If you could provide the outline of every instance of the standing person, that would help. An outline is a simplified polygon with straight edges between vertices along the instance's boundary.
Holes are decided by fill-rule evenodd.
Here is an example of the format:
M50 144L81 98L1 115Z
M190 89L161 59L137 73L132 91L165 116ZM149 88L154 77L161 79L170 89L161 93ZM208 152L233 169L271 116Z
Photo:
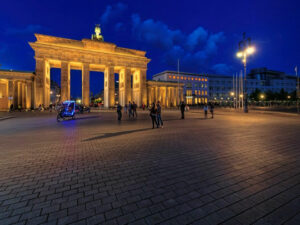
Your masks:
M10 108L9 112L12 112L14 107L12 103L10 106Z
M122 117L122 107L118 102L117 108L118 120L121 121Z
M184 102L185 101L182 101L180 106L181 114L181 119L184 119L184 113L186 105Z
M214 116L214 105L211 101L210 104L210 109L211 117L213 120Z
M128 107L128 111L129 117L130 119L132 112L132 105L130 101L129 102Z
M157 128L159 128L160 124L162 129L163 127L163 122L161 116L161 106L159 100L157 103Z
M203 110L204 108L204 114L206 120L207 118L207 114L208 108L207 104L205 104Z
M152 125L153 125L152 129L154 129L155 125L154 127L155 123L157 127L158 125L157 124L156 115L156 111L155 104L153 101L152 106L150 109L150 116L152 120Z
M137 119L137 104L133 101L132 107L133 111L133 117L136 117Z

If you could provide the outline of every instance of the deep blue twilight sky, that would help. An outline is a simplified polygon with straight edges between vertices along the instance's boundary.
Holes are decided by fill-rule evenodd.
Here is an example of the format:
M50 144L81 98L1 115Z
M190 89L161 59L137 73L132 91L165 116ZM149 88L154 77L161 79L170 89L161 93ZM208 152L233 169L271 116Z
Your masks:
M296 65L300 66L300 0L216 0L212 1L202 0L153 0L149 1L135 0L119 1L109 0L104 1L96 0L77 1L73 0L16 0L12 1L2 1L0 8L0 69L35 70L34 55L27 41L35 41L34 33L39 33L74 39L90 38L95 24L100 23L105 41L112 42L122 47L138 49L147 51L147 56L152 59L148 67L147 78L151 79L152 75L167 69L177 70L177 59L180 58L180 71L203 73L220 73L230 75L242 69L241 63L235 56L238 46L238 42L242 37L242 33L246 32L252 39L257 50L255 55L249 58L248 68L265 67L293 74ZM80 95L81 89L80 72L72 71L71 85L74 86L71 90L73 96ZM103 86L103 76L98 73L91 73L91 92L98 92ZM52 70L51 75L53 80L59 80L59 70Z

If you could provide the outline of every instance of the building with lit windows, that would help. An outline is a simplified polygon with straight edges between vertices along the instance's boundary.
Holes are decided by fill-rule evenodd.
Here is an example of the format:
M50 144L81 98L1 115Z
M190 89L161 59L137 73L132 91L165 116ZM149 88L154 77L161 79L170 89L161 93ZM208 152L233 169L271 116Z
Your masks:
M209 94L208 92L209 88L209 83L207 75L202 74L190 73L171 71L164 71L153 76L153 80L158 81L168 81L182 83L183 85L183 97L186 103L190 105L195 104L207 103Z
M176 71L164 71L153 76L153 80L162 81L176 81L184 84L183 89L183 97L188 105L205 103L210 100L221 102L224 101L232 100L234 96L232 94L236 87L234 88L236 80L233 80L233 75L204 74L200 74L181 72L177 73ZM296 76L288 75L283 72L271 70L264 68L257 68L251 70L247 77L247 92L249 97L257 88L262 92L270 91L279 93L282 89L287 92L290 93L296 90ZM237 89L239 89L239 85L237 85Z

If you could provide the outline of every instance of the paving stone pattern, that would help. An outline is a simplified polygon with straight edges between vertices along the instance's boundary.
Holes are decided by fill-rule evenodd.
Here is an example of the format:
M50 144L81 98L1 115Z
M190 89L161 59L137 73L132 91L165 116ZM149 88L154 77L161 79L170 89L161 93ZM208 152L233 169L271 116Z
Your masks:
M126 224L143 225L160 224L164 225L205 224L264 224L268 225L281 224L300 224L300 117L249 113L248 115L239 113L217 112L216 118L204 120L201 112L187 113L186 120L179 120L179 114L176 110L163 113L164 129L151 129L151 122L148 112L139 112L139 119L130 121L126 118L120 124L116 120L116 113L93 113L81 116L74 121L55 122L55 114L43 113L32 115L28 113L9 120L0 121L0 224L30 225L45 224L61 225L66 224Z

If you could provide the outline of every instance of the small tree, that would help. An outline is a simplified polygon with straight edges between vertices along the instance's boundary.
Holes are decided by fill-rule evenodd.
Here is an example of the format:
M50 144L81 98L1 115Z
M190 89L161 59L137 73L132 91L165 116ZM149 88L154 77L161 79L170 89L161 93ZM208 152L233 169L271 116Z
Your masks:
M250 99L252 100L259 101L259 97L261 93L260 89L256 88L255 91L250 94Z

